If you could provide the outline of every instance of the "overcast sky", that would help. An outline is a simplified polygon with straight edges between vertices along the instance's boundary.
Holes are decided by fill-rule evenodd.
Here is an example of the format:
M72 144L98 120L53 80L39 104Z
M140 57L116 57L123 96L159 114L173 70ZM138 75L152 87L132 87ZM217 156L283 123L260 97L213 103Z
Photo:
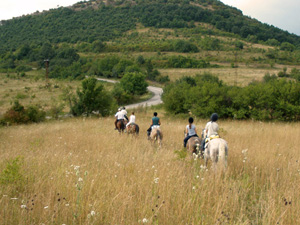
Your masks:
M268 24L273 25L294 34L300 35L300 18L299 16L300 0L221 0L224 4L230 5L242 10L243 14L251 17ZM69 6L81 0L0 0L0 20L10 19L16 17L32 13L37 11L41 11L46 10L60 6Z
M266 23L295 34L300 35L300 19L299 14L300 4L300 0L220 0L225 4L233 6L241 10L243 14L249 16L258 20L264 23Z

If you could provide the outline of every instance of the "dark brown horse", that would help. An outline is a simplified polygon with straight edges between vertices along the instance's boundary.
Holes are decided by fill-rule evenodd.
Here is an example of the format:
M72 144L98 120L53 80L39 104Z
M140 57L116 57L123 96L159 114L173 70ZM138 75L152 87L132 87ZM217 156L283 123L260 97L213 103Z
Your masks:
M139 133L139 126L136 124L134 123L127 126L127 133L130 134L138 135Z
M119 133L124 132L124 131L126 127L126 122L123 120L119 120L117 123L117 129Z

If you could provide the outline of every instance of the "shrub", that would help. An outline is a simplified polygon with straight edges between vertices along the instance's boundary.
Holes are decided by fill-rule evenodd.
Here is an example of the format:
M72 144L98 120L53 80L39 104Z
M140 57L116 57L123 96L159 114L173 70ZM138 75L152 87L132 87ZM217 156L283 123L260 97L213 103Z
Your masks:
M78 116L84 114L90 115L93 112L99 112L100 115L105 116L109 115L111 111L111 107L113 103L113 99L111 95L106 91L105 90L102 84L98 82L95 78L88 78L82 81L82 89L77 89L77 96L72 96L70 104L71 112L74 116Z
M24 106L23 106L16 100L11 108L4 114L2 123L17 124L33 122L40 122L45 120L45 116L46 114L40 106L29 106L26 110Z

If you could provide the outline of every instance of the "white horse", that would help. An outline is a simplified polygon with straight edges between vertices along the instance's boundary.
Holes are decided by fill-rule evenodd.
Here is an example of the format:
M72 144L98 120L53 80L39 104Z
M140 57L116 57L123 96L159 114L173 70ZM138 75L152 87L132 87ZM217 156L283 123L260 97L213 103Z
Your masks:
M205 164L207 168L208 160L211 159L212 161L212 168L215 169L216 169L217 165L217 163L220 164L221 162L224 170L227 166L228 149L228 145L226 141L224 139L220 138L217 138L210 140L206 148L205 149L204 154Z
M162 132L159 126L155 127L153 125L149 138L151 142L151 143L155 143L157 141L160 148L162 146L162 142L163 136Z

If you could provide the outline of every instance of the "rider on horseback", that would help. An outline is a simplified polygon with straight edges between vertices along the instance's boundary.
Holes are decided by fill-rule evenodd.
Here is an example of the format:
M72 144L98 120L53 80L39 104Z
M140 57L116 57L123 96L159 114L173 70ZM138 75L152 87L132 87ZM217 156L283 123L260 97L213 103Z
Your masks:
M115 115L116 120L115 121L115 130L118 130L117 126L117 122L121 120L122 121L124 121L124 114L125 113L121 112L121 106L118 110L118 111Z
M186 147L187 142L190 138L195 136L198 137L196 129L196 127L193 123L194 120L191 116L188 121L189 121L189 125L186 126L186 133L187 135L184 140L184 147Z
M161 125L160 118L156 116L158 115L157 112L154 112L154 117L152 117L151 124L150 128L147 130L147 134L149 138L153 125L154 126L159 127Z
M131 114L129 122L126 124L127 132L129 130L129 126L133 124L135 124L135 120L136 118L134 114L134 112L131 113L133 114Z
M218 119L218 115L217 113L213 113L211 116L211 121L208 122L205 127L204 132L204 136L202 142L202 150L205 150L206 147L208 142L212 139L214 138L218 138L219 137L218 134L219 127L217 123L216 122Z

